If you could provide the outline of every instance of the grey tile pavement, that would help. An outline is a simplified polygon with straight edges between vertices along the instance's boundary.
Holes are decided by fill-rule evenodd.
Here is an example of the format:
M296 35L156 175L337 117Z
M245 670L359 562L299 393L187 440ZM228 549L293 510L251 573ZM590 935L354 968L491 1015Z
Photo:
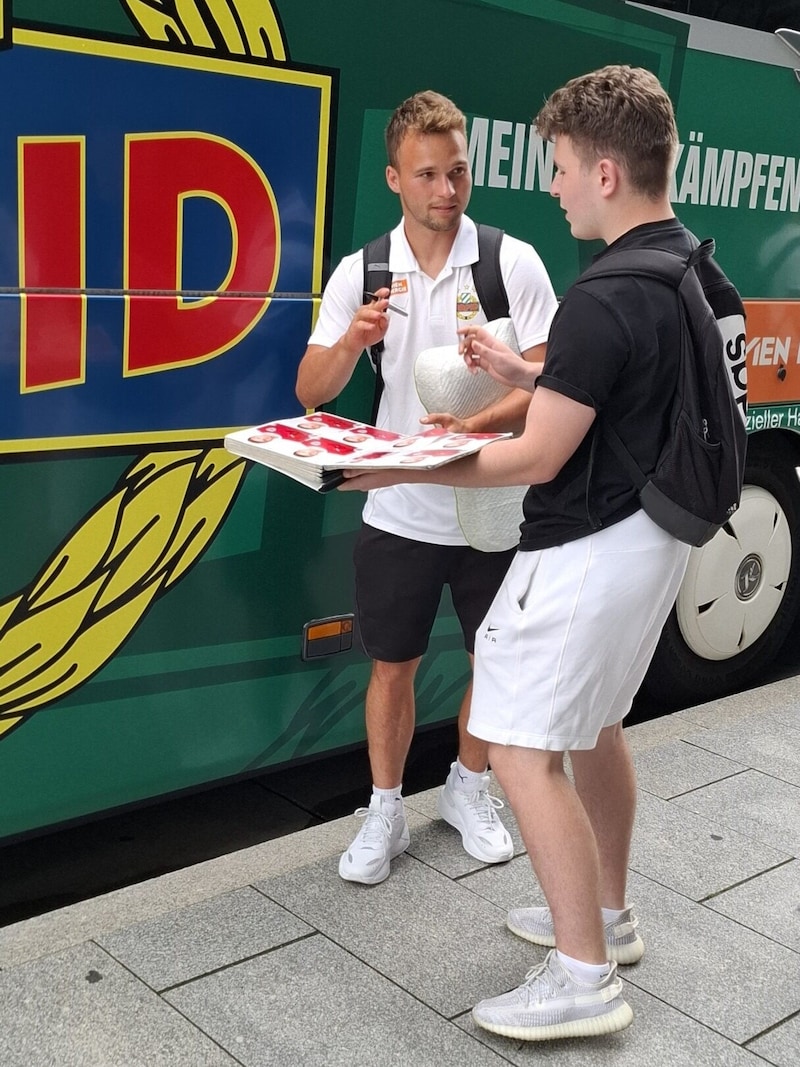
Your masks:
M3 1067L262 1067L431 1067L530 1064L660 1067L775 1065L796 1067L800 1056L800 679L790 679L628 729L637 765L640 801L632 853L629 896L640 914L647 950L641 963L623 970L635 1023L624 1033L593 1039L528 1044L492 1036L473 1025L470 1009L475 1000L512 987L544 952L514 937L504 926L508 907L543 903L511 812L503 813L517 850L512 862L486 867L465 856L457 834L436 818L435 789L407 799L413 843L382 885L368 888L339 880L336 860L356 829L350 817L316 826L177 872L0 929L0 1026Z

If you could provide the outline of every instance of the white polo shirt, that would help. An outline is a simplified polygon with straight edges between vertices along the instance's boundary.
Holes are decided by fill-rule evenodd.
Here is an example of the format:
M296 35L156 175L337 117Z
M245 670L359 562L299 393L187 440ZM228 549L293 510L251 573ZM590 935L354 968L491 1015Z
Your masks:
M474 223L464 215L446 264L435 280L421 270L407 241L402 221L392 233L389 266L393 276L392 302L408 311L408 318L388 312L389 323L382 360L384 387L376 424L399 433L414 434L421 429L419 420L426 412L415 391L413 368L416 357L424 349L457 343L457 329L470 321L481 325L487 321L478 299L470 266L478 260L477 230ZM434 485L400 485L369 492L363 512L364 521L371 526L408 538L440 545L467 545L458 522L453 488ZM545 342L557 304L554 292L541 259L531 246L505 234L500 249L500 265L509 300L509 311L521 351ZM340 261L325 289L318 319L308 344L332 347L343 336L363 299L363 257L361 249Z

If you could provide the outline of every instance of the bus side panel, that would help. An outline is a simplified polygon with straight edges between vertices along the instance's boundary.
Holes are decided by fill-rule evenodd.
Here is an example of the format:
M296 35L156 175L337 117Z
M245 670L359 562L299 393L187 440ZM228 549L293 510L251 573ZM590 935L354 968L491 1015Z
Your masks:
M375 34L366 55L362 30L376 15L367 1L277 0L270 6L285 43L285 58L232 53L219 43L178 46L176 34L156 41L123 0L14 0L17 35L0 54L0 84L16 106L4 112L0 159L4 243L0 252L0 488L3 573L0 592L0 838L361 743L368 663L358 651L310 662L299 657L304 622L353 611L351 555L361 502L346 494L324 496L228 456L220 446L225 429L298 412L293 383L327 273L340 257L396 222L397 203L384 182L383 126L400 99L428 85L448 93L469 115L474 187L470 213L535 243L561 293L595 250L570 240L558 204L548 194L553 161L532 135L530 120L540 101L565 79L611 61L645 65L656 72L675 97L684 141L744 151L743 119L756 124L760 85L768 85L778 116L796 109L799 89L791 72L686 53L683 25L615 2L543 0L538 5L407 0L403 22L426 28L404 48L391 32ZM696 203L679 170L677 210L690 226L717 237L721 261L749 298L793 298L779 239L792 236L791 213L746 208L744 191L736 208ZM418 723L437 722L455 716L467 674L458 622L445 601L418 682ZM364 360L334 408L354 417L367 417L373 376ZM758 151L789 157L791 124L761 122ZM728 101L725 117L710 113L709 77ZM223 158L232 168L228 179L209 162ZM254 191L238 201L243 178Z

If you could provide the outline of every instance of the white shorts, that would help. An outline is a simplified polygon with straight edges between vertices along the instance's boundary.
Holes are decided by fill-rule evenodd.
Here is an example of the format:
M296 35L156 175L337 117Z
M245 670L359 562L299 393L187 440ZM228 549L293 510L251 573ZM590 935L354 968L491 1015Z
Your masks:
M469 733L493 743L557 751L594 748L600 731L624 718L642 681L683 578L690 549L656 526L641 509L626 520L579 540L543 550L518 552L476 636L474 676Z

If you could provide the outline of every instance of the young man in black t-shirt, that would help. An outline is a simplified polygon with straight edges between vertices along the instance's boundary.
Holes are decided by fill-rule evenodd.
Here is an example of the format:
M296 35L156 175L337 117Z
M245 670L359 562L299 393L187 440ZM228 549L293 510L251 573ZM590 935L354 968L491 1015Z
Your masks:
M348 481L345 488L374 488L396 478L469 486L528 484L520 549L478 633L469 731L489 742L490 762L513 808L548 907L509 912L508 926L522 937L555 948L516 991L477 1004L472 1015L480 1026L512 1038L535 1040L606 1033L625 1028L633 1017L615 967L639 960L645 947L625 896L637 784L621 723L641 682L683 577L690 548L667 534L642 512L636 492L597 428L599 418L612 424L646 474L651 473L665 436L677 377L679 314L676 294L652 278L599 278L567 291L551 327L545 361L540 376L479 327L462 330L467 367L533 391L524 433L436 471L361 476ZM551 187L577 240L602 239L610 251L633 246L655 246L686 254L698 243L673 215L668 189L678 139L671 102L653 73L614 65L570 81L550 97L535 120L540 135L554 142L555 175ZM564 754L569 751L575 784L565 774Z

